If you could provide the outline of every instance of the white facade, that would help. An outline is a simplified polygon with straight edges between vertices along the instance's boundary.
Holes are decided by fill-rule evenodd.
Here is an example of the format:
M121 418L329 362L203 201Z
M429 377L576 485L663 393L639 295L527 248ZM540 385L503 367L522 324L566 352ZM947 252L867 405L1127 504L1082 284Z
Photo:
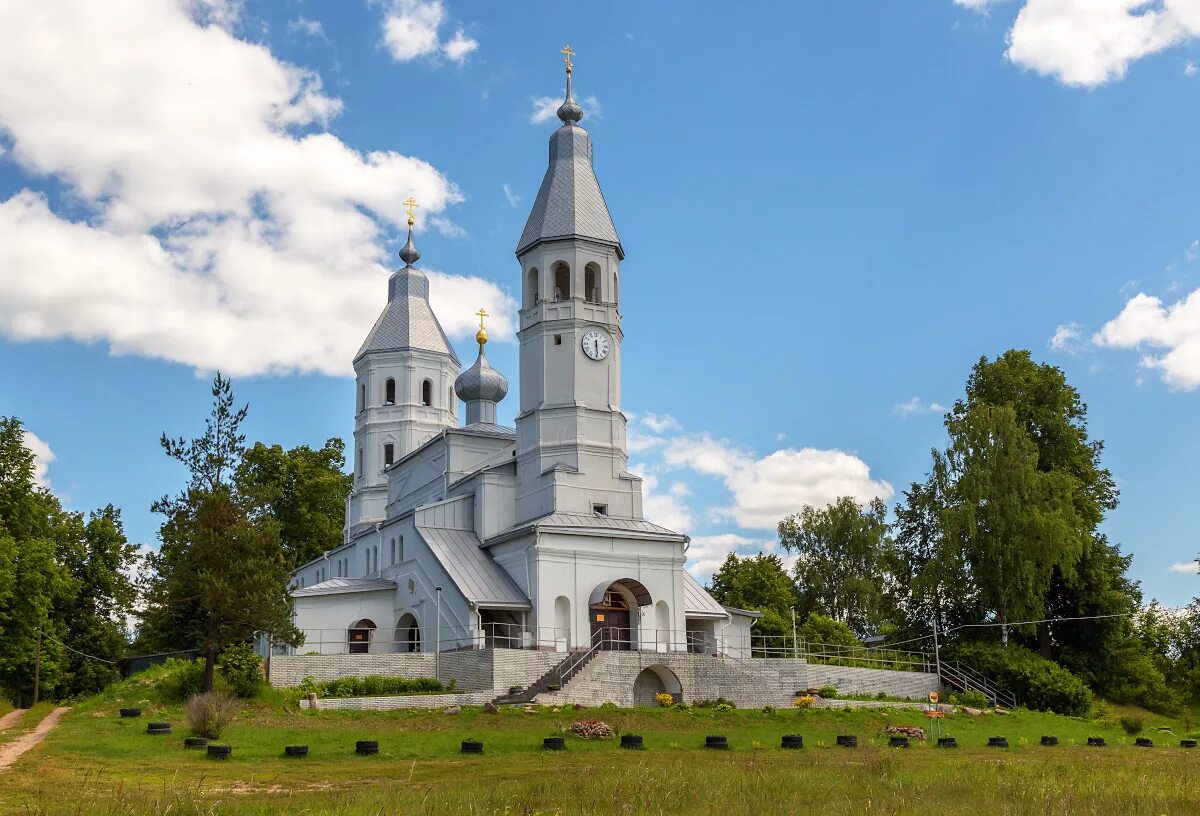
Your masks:
M592 169L592 146L569 92L559 114L564 123L550 138L550 164L517 249L521 292L519 406L515 430L493 424L495 401L508 392L504 377L487 366L481 330L479 359L464 373L428 305L427 281L413 265L420 255L410 241L401 255L408 262L389 282L389 303L355 360L355 476L343 546L300 568L294 575L296 622L308 638L300 652L426 651L486 647L515 647L562 651L587 649L600 642L607 648L648 652L718 652L745 656L755 614L721 608L684 569L688 537L644 520L640 479L627 472L626 419L621 410L622 348L620 262L625 256ZM459 396L471 406L472 423L457 428L456 376Z

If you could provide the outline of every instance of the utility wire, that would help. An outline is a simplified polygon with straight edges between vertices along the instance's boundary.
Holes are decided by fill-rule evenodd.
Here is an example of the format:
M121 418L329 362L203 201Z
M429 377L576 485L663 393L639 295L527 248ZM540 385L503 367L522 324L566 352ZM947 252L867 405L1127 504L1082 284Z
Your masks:
M86 653L72 647L56 638L43 630L43 636L57 643L61 646L70 651L81 656L111 665L116 665L117 661L113 661Z

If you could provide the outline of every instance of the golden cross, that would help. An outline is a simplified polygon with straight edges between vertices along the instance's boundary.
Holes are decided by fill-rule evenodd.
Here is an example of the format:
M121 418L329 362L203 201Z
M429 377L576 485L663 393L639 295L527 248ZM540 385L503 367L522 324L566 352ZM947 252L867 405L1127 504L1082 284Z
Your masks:
M571 58L577 54L572 51L570 45L568 44L559 52L565 56L566 70L569 75L572 71L572 65Z
M408 215L408 224L410 227L414 225L414 209L419 206L414 198L410 195L403 203Z
M478 312L474 313L480 318L480 328L483 329L484 327L484 318L491 315L487 313L485 308L481 308Z

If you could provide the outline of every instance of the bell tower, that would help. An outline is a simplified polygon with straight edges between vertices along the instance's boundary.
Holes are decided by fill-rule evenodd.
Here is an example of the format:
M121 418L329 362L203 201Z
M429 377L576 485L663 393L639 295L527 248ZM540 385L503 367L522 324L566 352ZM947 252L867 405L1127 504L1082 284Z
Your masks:
M414 209L418 204L410 197L405 203L408 213L408 240L399 255L406 265L392 274L388 283L388 302L353 361L356 377L356 403L353 458L354 472L353 487L348 501L345 534L348 541L359 531L385 518L387 499L387 468L444 429L456 426L457 402L453 387L461 364L430 306L428 279L415 265L422 255L413 244Z
M516 251L522 274L522 308L520 312L520 407L517 420L517 523L554 512L593 513L629 518L642 518L640 479L627 473L626 419L620 408L622 328L619 307L619 264L625 255L593 169L591 136L578 124L584 112L573 98L571 48L563 48L566 64L566 99L556 112L562 123L549 140L549 164Z

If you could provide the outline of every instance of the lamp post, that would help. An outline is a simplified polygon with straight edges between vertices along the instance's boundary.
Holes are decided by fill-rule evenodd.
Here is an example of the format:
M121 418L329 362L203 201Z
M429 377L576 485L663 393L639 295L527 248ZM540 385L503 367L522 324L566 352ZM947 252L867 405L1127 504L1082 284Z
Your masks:
M435 587L436 597L435 647L435 680L440 680L440 642L441 616L440 612L442 592L442 586Z
M789 607L791 613L793 637L793 657L794 659L798 658L798 652L797 631L795 606Z

